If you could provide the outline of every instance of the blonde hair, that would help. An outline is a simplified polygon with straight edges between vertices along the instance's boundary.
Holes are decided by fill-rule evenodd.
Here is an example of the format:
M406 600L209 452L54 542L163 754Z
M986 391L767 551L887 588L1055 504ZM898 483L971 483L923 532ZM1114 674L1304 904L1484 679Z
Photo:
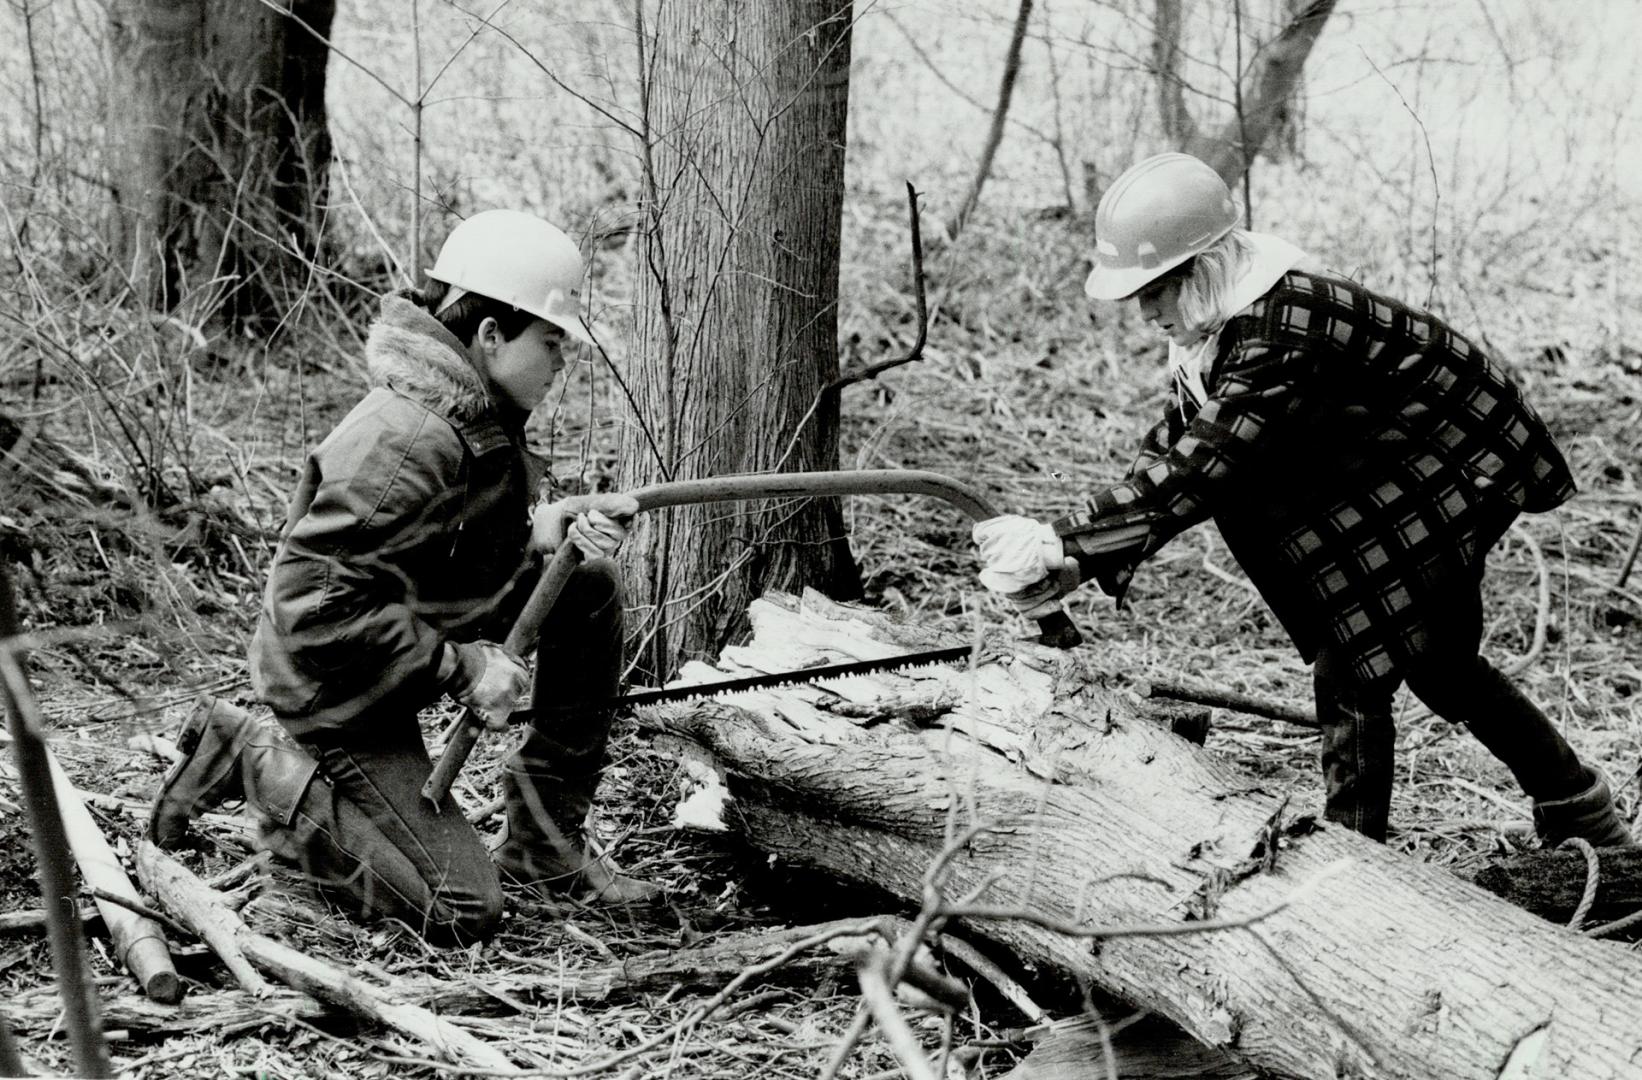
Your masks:
M1183 271L1177 304L1185 329L1206 336L1216 333L1236 312L1230 309L1233 290L1252 263L1254 253L1247 230L1235 228L1190 260Z

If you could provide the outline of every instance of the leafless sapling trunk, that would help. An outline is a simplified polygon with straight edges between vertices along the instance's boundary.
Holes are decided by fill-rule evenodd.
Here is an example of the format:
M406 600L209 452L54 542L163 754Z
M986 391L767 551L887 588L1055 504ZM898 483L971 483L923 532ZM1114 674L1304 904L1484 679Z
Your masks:
M838 457L838 399L824 390L837 375L837 291L852 18L852 0L679 0L652 6L640 0L636 8L642 103L641 151L646 189L637 292L637 327L628 378L634 413L622 445L622 486L725 473L836 468ZM641 663L663 675L684 655L714 652L740 630L749 598L768 586L804 582L844 596L860 588L837 505L831 501L685 508L640 519L628 579L633 601L652 612L641 639Z
M29 819L43 902L48 915L48 934L63 1010L63 1023L72 1047L77 1076L112 1077L112 1068L101 1026L99 999L86 958L84 937L77 911L75 876L63 820L59 813L37 708L24 671L24 651L17 646L20 630L8 563L0 559L0 699L4 704L23 797Z
M1173 146L1189 147L1198 136L1196 125L1185 100L1185 86L1180 65L1183 21L1182 0L1155 0L1152 46L1153 75L1156 81L1160 119L1164 136Z
M959 209L947 225L946 232L949 240L957 238L978 204L983 187L989 177L998 148L1001 143L1020 67L1021 55L1031 16L1032 0L1020 0L1009 46L1006 53L1004 70L1000 83L999 95L975 174Z
M108 89L108 170L114 205L107 229L111 248L142 302L166 311L187 300L195 320L220 315L237 324L270 311L279 272L292 262L283 251L289 244L308 254L317 242L316 205L323 200L331 152L324 101L328 35L336 0L287 0L218 4L203 0L112 0L108 7L112 81Z
M1238 184L1269 138L1282 129L1290 118L1312 48L1335 8L1338 0L1294 0L1291 6L1292 17L1284 28L1258 50L1251 72L1238 71L1237 112L1215 131L1203 132L1192 117L1185 99L1186 82L1181 72L1183 16L1180 0L1156 0L1152 54L1163 132L1171 143L1209 163L1233 188Z

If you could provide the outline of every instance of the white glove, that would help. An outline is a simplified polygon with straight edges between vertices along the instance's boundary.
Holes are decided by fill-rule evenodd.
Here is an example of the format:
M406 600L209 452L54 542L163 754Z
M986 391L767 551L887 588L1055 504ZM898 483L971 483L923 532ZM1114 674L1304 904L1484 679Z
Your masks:
M595 509L579 514L567 530L567 539L579 549L585 559L612 558L617 554L627 535L627 526L622 522Z
M443 686L453 699L476 712L491 730L503 729L530 689L530 677L523 663L497 644L486 641L469 643L447 643L455 663Z
M618 552L627 535L627 522L639 511L636 502L626 495L603 495L595 497L603 507L582 509L592 499L580 497L539 504L532 510L532 533L528 548L533 552L552 553L568 538L586 559L611 558Z
M1050 525L1022 515L1001 515L977 523L973 526L972 535L985 565L979 575L981 583L990 591L1007 596L1018 593L1052 575L1061 574L1066 560L1063 543Z

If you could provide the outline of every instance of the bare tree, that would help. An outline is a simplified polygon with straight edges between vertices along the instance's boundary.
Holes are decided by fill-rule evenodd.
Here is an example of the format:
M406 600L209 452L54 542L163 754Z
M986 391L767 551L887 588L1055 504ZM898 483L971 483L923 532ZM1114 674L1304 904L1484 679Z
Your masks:
M752 471L809 470L837 467L837 397L825 390L837 375L837 292L852 19L852 0L671 0L648 11L640 0L637 9L645 202L630 390L636 418L622 440L622 484L627 488L654 480ZM859 591L859 582L835 502L683 508L644 520L632 548L634 603L651 605L642 662L661 675L682 656L715 651L738 632L749 599L769 587L809 584L842 596Z
M328 35L336 0L286 0L224 4L201 0L109 0L112 81L108 93L108 172L115 203L108 229L111 250L143 302L167 310L188 299L198 318L220 313L237 322L265 311L286 244L306 252L316 241L315 206L324 191L331 152L324 101Z
M957 213L951 218L946 227L947 238L955 240L978 205L982 189L990 174L997 151L1001 143L1015 86L1020 68L1021 55L1032 13L1032 0L1020 0L1007 52L997 101L976 172Z
M1163 130L1170 142L1209 163L1233 187L1240 181L1268 139L1288 122L1311 50L1336 6L1337 0L1286 0L1290 18L1282 30L1259 48L1250 70L1245 73L1239 63L1235 113L1217 131L1202 133L1192 117L1185 98L1186 83L1181 70L1183 23L1182 0L1155 0L1152 58Z

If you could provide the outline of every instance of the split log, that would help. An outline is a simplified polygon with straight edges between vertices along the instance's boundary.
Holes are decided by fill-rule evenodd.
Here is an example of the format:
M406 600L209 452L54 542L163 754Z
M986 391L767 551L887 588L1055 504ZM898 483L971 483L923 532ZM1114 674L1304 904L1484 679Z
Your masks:
M137 869L146 887L159 897L172 914L206 940L236 975L242 986L254 994L266 993L267 985L251 966L265 971L286 985L398 1031L432 1047L453 1062L492 1070L513 1071L513 1065L505 1054L440 1016L328 963L307 956L271 938L251 930L227 904L224 897L204 884L195 874L145 839L138 848Z
M1267 1074L1283 1077L1379 1075L1437 1080L1495 1080L1505 1062L1538 1055L1539 1076L1631 1076L1642 1055L1642 1028L1630 1021L1642 986L1642 956L1559 930L1442 870L1400 856L1351 832L1288 813L1288 797L1265 780L1134 715L1119 696L1101 689L1087 657L1013 642L989 647L973 672L934 668L647 711L646 724L694 740L724 766L735 803L728 816L754 845L779 857L819 866L922 903L926 878L949 837L983 824L951 857L940 882L953 916L1034 964L1051 966L1172 1021L1197 1040ZM726 650L717 677L929 647L932 635L809 595L802 604L776 596L752 605L753 642ZM917 701L949 703L934 727L907 722ZM1296 897L1299 886L1343 862L1345 868ZM1088 938L1059 932L1067 924L1084 928Z
M1529 852L1492 862L1474 877L1476 884L1518 906L1550 920L1566 924L1583 898L1588 876L1588 862L1579 851L1563 850ZM1642 847L1598 849L1597 891L1584 921L1587 926L1620 919L1642 909Z
M174 1004L182 997L182 987L159 923L115 902L99 898L94 902L113 942L118 959L135 978L148 997L165 1004ZM86 884L110 895L136 903L141 903L135 888L71 782L47 746L45 756L70 848Z

